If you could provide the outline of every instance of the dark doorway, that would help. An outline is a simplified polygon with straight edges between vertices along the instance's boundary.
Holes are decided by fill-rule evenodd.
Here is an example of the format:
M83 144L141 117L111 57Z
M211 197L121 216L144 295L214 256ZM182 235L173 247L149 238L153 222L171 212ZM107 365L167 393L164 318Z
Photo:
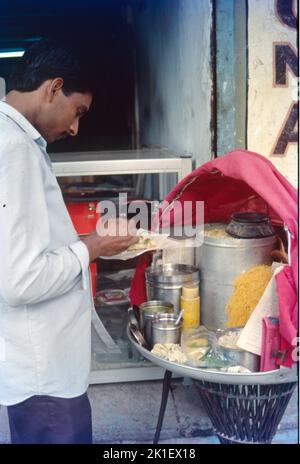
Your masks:
M93 79L95 83L94 103L89 113L82 121L79 136L54 143L49 148L50 152L59 152L119 149L129 149L134 148L134 68L133 64L132 27L130 19L130 7L126 1L122 0L64 0L38 1L6 0L1 2L0 19L0 50L14 50L20 48L26 49L31 43L45 36L66 37L80 43L81 49L93 57ZM0 76L7 80L17 58L0 59Z

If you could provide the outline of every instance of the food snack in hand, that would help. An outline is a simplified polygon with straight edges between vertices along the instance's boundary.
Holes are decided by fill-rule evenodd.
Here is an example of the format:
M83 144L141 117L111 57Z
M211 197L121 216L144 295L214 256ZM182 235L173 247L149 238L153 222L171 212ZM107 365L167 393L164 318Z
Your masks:
M141 230L137 231L139 232L138 236L139 240L138 242L128 247L127 251L134 251L144 249L150 249L157 248L156 242L153 239L151 235L148 231L139 229Z

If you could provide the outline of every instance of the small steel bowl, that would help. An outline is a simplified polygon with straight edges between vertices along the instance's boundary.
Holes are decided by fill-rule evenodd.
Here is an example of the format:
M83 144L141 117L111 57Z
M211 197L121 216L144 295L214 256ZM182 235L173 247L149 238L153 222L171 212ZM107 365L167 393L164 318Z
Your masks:
M238 348L230 348L219 344L219 338L224 335L228 334L230 332L236 332L240 333L244 327L232 327L234 328L221 329L217 330L216 334L218 341L218 349L223 353L226 358L231 360L237 365L247 368L252 372L258 372L260 368L260 356L245 350Z

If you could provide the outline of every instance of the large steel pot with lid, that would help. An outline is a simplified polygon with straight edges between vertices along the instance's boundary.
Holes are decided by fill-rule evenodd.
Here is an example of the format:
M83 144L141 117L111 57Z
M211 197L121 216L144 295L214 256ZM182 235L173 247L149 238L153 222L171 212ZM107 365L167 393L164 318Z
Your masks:
M199 269L195 266L180 264L168 264L164 265L158 265L147 269L145 274L146 280L147 300L159 300L173 303L175 313L179 312L180 304L180 299L182 287L186 282L192 282L199 285Z
M196 262L200 270L200 295L201 301L200 305L201 323L206 326L209 330L215 330L226 327L227 316L226 313L226 306L234 290L233 283L237 276L254 266L265 264L272 264L271 251L276 247L276 238L275 234L260 238L238 238L228 235L225 229L227 224L214 223L205 225L203 245L196 250Z

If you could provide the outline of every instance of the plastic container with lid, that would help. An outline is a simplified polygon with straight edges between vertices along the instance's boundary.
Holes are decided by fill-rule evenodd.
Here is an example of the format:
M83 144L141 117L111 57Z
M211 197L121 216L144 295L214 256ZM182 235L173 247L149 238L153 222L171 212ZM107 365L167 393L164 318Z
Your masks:
M200 323L200 306L199 285L192 283L187 283L182 286L181 305L181 309L183 309L183 330L199 327Z
M229 223L226 228L226 232L232 236L237 238L246 239L251 239L267 237L271 237L275 235L275 231L272 225L271 221L269 217L263 213L257 212L245 212L243 213L236 213L232 215Z

